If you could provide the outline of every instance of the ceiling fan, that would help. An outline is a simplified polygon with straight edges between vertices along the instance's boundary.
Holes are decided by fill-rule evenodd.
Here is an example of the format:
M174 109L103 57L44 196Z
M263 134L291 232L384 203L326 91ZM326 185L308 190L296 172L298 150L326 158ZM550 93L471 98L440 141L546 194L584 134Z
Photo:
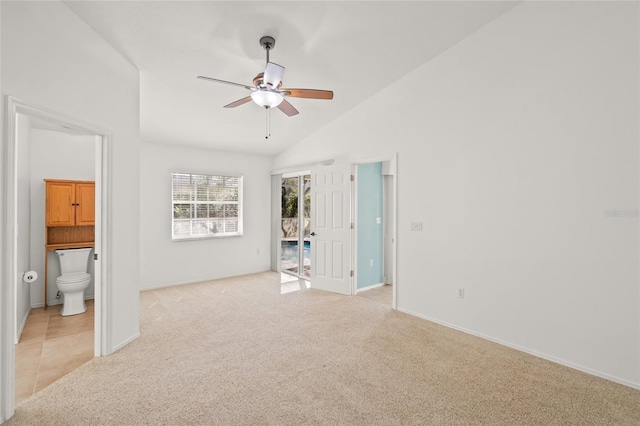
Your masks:
M242 87L250 91L250 95L224 106L226 108L234 108L249 102L253 100L256 104L269 110L276 107L288 116L293 116L299 114L299 111L290 103L284 97L292 97L312 99L322 99L329 100L333 99L333 92L328 90L289 88L282 88L282 79L285 68L280 65L270 62L269 57L270 50L274 49L275 43L275 39L270 36L265 36L259 39L260 45L266 50L266 67L264 72L258 74L253 80L253 86L232 82L204 76L198 76L197 78L230 85Z

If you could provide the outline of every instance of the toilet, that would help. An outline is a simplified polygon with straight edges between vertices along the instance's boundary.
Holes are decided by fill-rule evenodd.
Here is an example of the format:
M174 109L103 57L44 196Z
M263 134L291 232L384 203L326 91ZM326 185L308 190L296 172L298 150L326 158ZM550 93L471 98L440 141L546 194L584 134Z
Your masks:
M78 249L67 249L55 250L60 262L61 274L56 281L58 289L63 295L63 307L61 313L62 316L67 316L81 314L86 311L86 305L84 299L84 291L90 283L92 277L87 271L89 255L92 249L90 248L80 248Z

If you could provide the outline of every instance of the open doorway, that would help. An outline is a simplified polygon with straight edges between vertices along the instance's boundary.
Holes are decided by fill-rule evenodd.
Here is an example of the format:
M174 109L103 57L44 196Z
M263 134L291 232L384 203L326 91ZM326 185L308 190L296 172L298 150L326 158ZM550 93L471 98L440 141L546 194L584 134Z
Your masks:
M355 232L354 239L355 248L354 253L355 277L353 285L353 293L395 307L396 291L395 273L396 197L395 189L396 169L396 159L389 160L354 164L354 174L356 183L354 187Z
M95 205L93 194L95 175L95 135L75 132L48 121L18 114L18 199L17 212L19 228L17 262L19 271L34 271L39 278L32 282L24 282L17 284L16 377L16 404L25 399L94 357L94 327L95 271L93 258ZM61 192L76 188L74 203L83 207L85 226L45 226L46 202L50 192L47 188L59 188ZM68 291L61 291L57 277L61 276L60 264L64 253L79 253L84 260L76 269L87 274L81 297L77 297L76 306L68 300L71 296ZM80 231L82 244L62 244L63 234ZM68 203L60 202L59 208L64 208ZM73 218L80 222L80 213ZM69 313L63 310L63 303ZM70 313L70 307L77 309Z
M105 340L107 289L102 254L108 252L108 240L104 238L103 217L108 208L105 184L108 180L107 132L41 108L30 105L11 97L7 97L7 140L2 163L3 167L2 186L7 197L2 212L2 235L5 240L2 257L3 277L2 319L10 333L3 335L2 362L2 400L9 418L13 413L13 406L18 396L16 392L16 344L25 329L31 309L57 304L55 285L46 293L43 284L48 270L50 281L56 282L57 273L43 266L50 255L42 242L45 232L43 191L45 183L38 173L47 171L47 178L77 178L57 174L70 172L83 174L82 179L89 179L95 183L94 198L92 205L94 224L93 250L87 257L87 271L91 276L91 288L88 295L93 301L87 304L91 314L82 318L87 329L85 347L88 359L106 353ZM39 278L33 281L25 280L26 271L40 269ZM39 356L47 356L41 347ZM71 349L77 349L77 345L66 345ZM50 308L48 315L57 309ZM69 160L78 162L70 165Z
M299 173L283 175L281 185L281 210L280 243L281 247L280 266L280 271L309 281L311 270L311 245L310 232L311 210L311 175L305 171Z

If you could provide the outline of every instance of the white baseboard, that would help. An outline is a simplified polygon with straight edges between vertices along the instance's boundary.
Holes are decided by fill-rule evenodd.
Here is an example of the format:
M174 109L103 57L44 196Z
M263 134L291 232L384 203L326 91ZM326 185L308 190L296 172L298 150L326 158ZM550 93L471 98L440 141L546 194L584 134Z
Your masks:
M387 285L384 283L378 283L376 284L371 285L361 288L356 288L356 293L358 293L364 291L369 290Z
M636 383L589 368L560 358L514 344L498 339L442 321L398 307L397 310L404 313L421 318L425 320L439 324L448 328L454 329L489 341L544 359L594 376L595 376L617 383L636 389L640 389L640 383Z
M139 291L145 291L177 286L193 284L223 279L230 278L238 277L266 272L270 272L270 269L249 272L238 274L234 274L218 276L214 277L202 278L193 280L177 282L141 287L140 287Z
M53 301L48 301L47 303L47 307L61 305L63 304L63 302L62 298L58 299L54 299ZM35 304L31 304L31 309L42 308L44 307L44 303L33 303Z
M110 355L116 352L140 337L140 332L137 332L132 336L114 347L113 350L107 355Z
M60 299L56 299L47 302L47 306L51 306L62 305L63 303L63 298L61 297ZM44 307L44 303L35 303L30 306L31 309L40 308ZM94 300L94 295L89 295L84 297L84 300Z
M22 333L29 315L31 310L31 308L29 308L25 313L25 314L20 324L16 334L15 341L16 345L19 341Z

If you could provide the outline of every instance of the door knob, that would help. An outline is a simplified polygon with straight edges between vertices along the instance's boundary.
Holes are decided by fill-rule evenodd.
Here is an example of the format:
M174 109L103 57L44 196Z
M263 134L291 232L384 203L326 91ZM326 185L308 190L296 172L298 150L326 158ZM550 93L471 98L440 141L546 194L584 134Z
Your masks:
M316 236L316 234L317 233L313 232L309 235L314 236Z

